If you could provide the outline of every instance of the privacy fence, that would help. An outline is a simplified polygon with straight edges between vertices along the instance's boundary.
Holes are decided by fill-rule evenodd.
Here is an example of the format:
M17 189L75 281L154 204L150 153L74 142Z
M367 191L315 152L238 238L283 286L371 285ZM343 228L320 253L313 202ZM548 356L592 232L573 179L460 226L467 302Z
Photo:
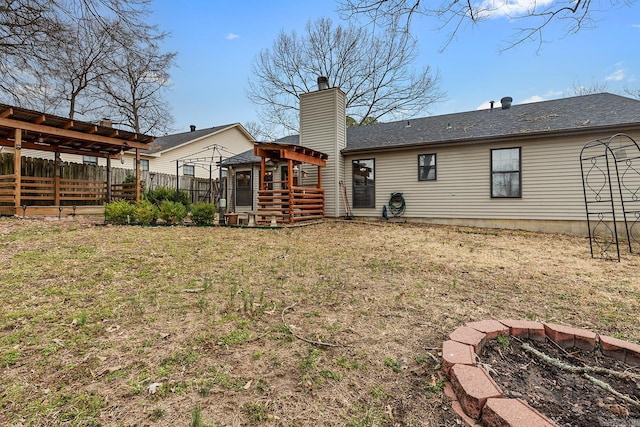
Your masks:
M23 199L34 205L49 205L54 202L53 197L55 185L60 189L59 205L100 205L107 202L110 187L111 200L135 198L135 184L130 182L133 170L112 167L109 175L106 166L65 162L59 162L60 172L57 178L55 172L55 161L51 160L25 157L21 158L21 194ZM188 193L193 204L199 201L213 203L217 189L217 180L184 176L179 176L142 171L141 178L144 191L160 187L177 188ZM14 187L14 160L13 153L0 153L0 196Z

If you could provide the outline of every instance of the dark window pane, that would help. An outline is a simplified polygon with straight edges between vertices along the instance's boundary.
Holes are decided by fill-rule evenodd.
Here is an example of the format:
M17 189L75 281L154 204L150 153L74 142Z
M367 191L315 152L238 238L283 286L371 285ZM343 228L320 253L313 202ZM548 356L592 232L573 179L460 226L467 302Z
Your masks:
M353 208L371 208L375 207L375 164L374 159L364 159L360 160L352 160L352 167L353 195Z
M507 149L497 149L491 150L491 197L500 198L518 198L522 196L521 177L521 153L520 148L511 148Z
M236 206L250 206L252 203L251 178L251 171L241 171L236 173Z
M436 180L436 154L424 154L418 156L419 163L418 178L421 181Z

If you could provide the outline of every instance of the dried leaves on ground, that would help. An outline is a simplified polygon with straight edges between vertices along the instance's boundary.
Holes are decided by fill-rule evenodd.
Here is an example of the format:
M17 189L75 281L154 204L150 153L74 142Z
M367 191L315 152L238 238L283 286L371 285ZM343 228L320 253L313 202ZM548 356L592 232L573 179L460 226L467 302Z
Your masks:
M273 229L210 227L137 227L96 225L80 221L53 221L1 218L0 231L0 425L58 425L345 426L457 426L457 419L443 393L439 349L449 333L464 322L496 318L528 319L567 324L639 343L640 257L626 253L621 263L591 259L587 238L524 232L419 225L329 221L308 227Z

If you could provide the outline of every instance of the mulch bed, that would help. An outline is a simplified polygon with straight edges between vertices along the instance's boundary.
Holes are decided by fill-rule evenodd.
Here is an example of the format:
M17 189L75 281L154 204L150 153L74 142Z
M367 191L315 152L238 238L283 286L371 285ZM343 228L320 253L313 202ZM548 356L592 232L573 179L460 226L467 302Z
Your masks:
M486 344L480 356L480 361L503 391L505 397L520 398L562 427L633 426L640 426L640 407L625 401L600 387L580 373L574 373L549 364L533 353L524 349L528 345L552 358L557 359L568 365L601 367L632 374L630 378L624 379L609 375L590 373L589 375L608 384L615 390L640 402L640 368L632 368L624 363L604 355L597 349L593 351L586 351L573 348L566 350L559 348L554 342L536 342L509 337L508 342L493 340Z

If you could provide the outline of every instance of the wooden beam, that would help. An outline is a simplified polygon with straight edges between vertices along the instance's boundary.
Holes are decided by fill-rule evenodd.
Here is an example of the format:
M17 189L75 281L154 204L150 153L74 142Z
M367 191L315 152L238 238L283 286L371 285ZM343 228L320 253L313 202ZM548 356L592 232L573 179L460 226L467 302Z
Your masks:
M45 125L41 125L0 117L0 127L26 130L64 138L92 141L98 143L113 145L120 147L124 147L126 145L130 148L149 149L149 144L133 141L124 140L98 135L53 127ZM98 127L94 126L96 132Z
M296 161L315 165L325 167L326 165L326 161L322 159L309 156L291 151L286 150L282 150L280 154L282 159L284 159Z
M8 117L13 115L13 108L8 108L8 109L0 113L0 118L3 118Z
M36 124L40 124L46 121L46 117L43 113L43 115L38 116L34 122Z

